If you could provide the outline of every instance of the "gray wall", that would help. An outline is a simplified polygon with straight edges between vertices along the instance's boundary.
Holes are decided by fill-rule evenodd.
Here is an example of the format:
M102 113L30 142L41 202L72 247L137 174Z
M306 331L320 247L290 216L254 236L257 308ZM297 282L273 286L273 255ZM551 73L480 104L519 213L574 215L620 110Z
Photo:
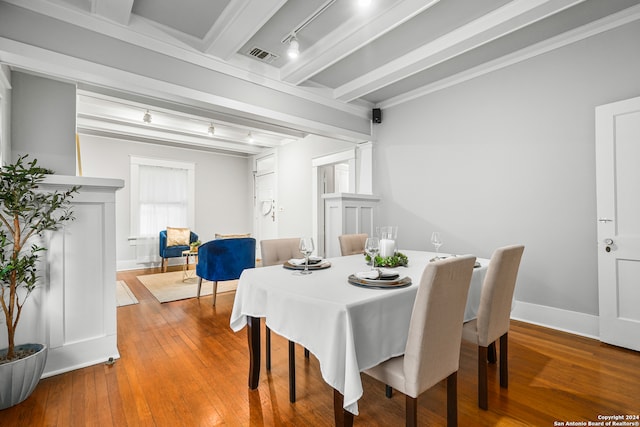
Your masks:
M13 72L11 80L12 86L11 141L12 161L27 153L32 158L37 158L40 166L51 169L57 174L72 176L76 174L76 158L75 137L76 85L19 72Z
M135 247L129 245L130 229L130 155L195 163L195 231L203 242L213 239L216 233L244 233L252 231L252 183L249 178L249 159L192 150L85 135L80 135L83 176L121 179L125 180L125 187L116 193L116 253L118 269L140 268L145 266L135 264Z
M10 139L11 101L11 72L8 66L4 65L0 65L0 165L8 164L11 160L11 148L9 143Z
M444 242L442 252L471 253L488 258L496 247L513 243L526 244L516 295L519 301L594 315L598 314L596 228L594 106L640 96L640 22L624 26L384 111L383 123L376 126L377 142L374 147L374 192L382 196L381 223L399 225L399 245L404 248L433 250L428 238L433 230L441 231Z

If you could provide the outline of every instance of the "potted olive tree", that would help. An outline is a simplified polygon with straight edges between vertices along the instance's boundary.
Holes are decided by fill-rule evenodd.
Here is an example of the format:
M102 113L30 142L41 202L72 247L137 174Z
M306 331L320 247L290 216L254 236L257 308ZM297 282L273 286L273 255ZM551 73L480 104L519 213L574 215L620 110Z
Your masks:
M39 285L38 266L38 258L45 249L42 232L57 230L66 222L73 219L69 201L77 191L78 186L65 191L44 192L38 190L39 184L53 171L37 166L37 160L28 161L27 156L21 156L15 163L2 167L0 175L0 301L6 327L8 347L0 350L0 410L22 402L33 392L43 372L47 354L47 347L43 344L26 344L16 345L15 340L17 326L22 316L24 305L32 292Z

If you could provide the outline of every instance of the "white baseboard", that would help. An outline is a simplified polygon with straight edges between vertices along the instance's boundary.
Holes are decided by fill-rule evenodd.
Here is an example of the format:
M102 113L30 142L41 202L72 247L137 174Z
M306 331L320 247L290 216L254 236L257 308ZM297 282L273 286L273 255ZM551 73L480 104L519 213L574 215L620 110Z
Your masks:
M157 262L141 263L133 259L128 260L118 260L116 263L116 267L117 271L121 271L143 269L148 268L161 267L161 261ZM168 262L168 266L181 265L185 262L182 258L169 258Z
M79 342L67 344L56 348L49 348L47 360L42 378L45 378L78 369L106 362L110 359L115 360L121 358L117 346L117 338L115 334L106 336L98 337Z
M512 311L511 318L517 320L542 326L594 339L599 339L599 320L598 316L546 306L519 301L515 301L515 305Z
M117 271L121 271L141 269L147 268L160 267L162 263L139 263L134 258L130 260L118 260L116 263L116 267Z

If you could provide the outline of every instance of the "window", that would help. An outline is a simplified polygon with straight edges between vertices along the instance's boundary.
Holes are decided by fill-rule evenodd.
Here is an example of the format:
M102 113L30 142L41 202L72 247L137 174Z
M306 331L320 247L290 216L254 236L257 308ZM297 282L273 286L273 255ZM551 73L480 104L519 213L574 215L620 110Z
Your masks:
M193 228L194 222L194 203L195 189L194 178L195 164L137 157L131 157L131 234L136 237L157 237L159 232L168 226Z

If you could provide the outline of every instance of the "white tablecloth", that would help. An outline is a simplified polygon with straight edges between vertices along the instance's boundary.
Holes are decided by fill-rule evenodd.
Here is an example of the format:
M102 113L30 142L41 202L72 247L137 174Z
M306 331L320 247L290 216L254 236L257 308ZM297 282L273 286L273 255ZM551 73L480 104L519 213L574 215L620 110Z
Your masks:
M348 283L347 277L351 274L369 269L362 255L330 258L331 268L315 271L307 276L300 275L279 265L245 270L240 278L229 325L236 333L247 325L246 316L263 317L274 332L305 347L318 358L322 375L325 381L344 396L344 409L358 415L357 402L363 393L360 372L390 358L404 353L411 313L416 293L424 268L435 253L414 251L401 251L409 257L409 267L398 267L401 277L410 276L413 283L408 287L396 289L374 289L358 287ZM474 269L464 320L474 319L478 307L482 283L489 260L479 259L482 267Z

